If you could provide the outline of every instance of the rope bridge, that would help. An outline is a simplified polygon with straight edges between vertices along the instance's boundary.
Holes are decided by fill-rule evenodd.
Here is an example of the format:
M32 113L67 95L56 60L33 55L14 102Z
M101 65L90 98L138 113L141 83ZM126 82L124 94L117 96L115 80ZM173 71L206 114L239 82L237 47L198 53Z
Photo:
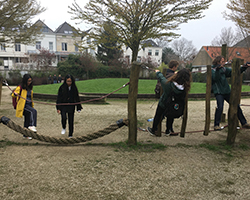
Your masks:
M63 144L71 144L85 142L105 136L118 129L125 125L128 126L128 119L121 119L117 121L117 122L102 130L100 130L94 133L86 135L87 136L81 136L69 138L59 138L41 135L26 128L24 128L14 122L10 119L4 116L3 115L0 119L0 123L2 123L17 132L21 134L26 136L31 137L37 140L50 143Z

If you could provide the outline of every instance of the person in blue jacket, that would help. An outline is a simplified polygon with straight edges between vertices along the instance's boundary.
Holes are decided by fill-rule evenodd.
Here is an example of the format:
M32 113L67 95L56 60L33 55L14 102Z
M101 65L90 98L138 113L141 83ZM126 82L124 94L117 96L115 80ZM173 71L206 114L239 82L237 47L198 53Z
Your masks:
M155 70L157 78L158 78L161 83L162 89L163 89L163 93L159 100L159 101L154 118L153 122L153 126L152 128L148 127L147 130L152 136L155 136L155 132L157 129L158 124L160 123L162 119L162 115L166 112L166 107L165 103L167 102L168 97L169 97L172 90L173 90L173 92L179 95L183 95L184 99L190 89L191 78L191 74L189 70L185 68L183 69L182 69L172 76L167 80L163 74L158 70ZM171 128L173 123L173 119L171 120L167 120L166 124L166 128L165 135L169 136L171 132Z
M214 126L214 130L219 132L222 128L220 126L221 115L223 111L224 101L224 100L229 103L231 90L227 80L227 78L232 76L231 75L232 69L224 66L225 65L225 61L223 56L218 56L213 60L212 65L212 90L215 96L217 102L217 106L215 114ZM238 106L238 111L237 115L240 122L243 128L245 128L250 129L250 125L247 122L246 118L245 118L241 109L239 105ZM246 63L245 65L240 68L241 72L245 71L250 65L250 63Z

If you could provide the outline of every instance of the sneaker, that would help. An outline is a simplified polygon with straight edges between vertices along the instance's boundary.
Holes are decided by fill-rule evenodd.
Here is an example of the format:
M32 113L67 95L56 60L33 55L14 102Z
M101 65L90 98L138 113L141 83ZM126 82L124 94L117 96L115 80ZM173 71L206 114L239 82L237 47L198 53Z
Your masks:
M153 128L147 127L147 131L149 132L151 136L156 136L154 131L151 129Z
M28 129L34 132L38 132L37 131L35 126L29 126Z
M243 125L242 128L246 129L250 129L250 125L247 123Z
M218 126L214 126L214 131L221 131L222 129L222 128Z
M62 129L61 134L65 134L66 133L66 129Z
M74 136L69 136L69 138L72 138Z
M32 140L32 137L28 137L24 135L23 134L23 139L27 139Z
M170 130L170 136L178 136L178 133L176 133L172 130Z
M171 131L170 130L166 130L164 136L168 136L166 137L170 136Z

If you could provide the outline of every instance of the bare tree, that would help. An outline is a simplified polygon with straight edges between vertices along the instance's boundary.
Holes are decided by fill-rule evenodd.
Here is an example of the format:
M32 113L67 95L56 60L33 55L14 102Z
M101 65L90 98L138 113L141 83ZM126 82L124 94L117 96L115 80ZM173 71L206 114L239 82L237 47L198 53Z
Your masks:
M174 51L176 55L178 55L180 62L181 60L184 64L185 63L189 61L193 60L193 59L197 53L197 49L196 48L192 43L192 41L188 41L187 39L183 38L181 38L181 39L173 41L172 46L171 44L173 51Z
M24 44L28 44L32 43L41 32L41 27L37 25L33 25L32 18L46 10L38 4L36 0L0 0L0 43L7 43L20 42Z

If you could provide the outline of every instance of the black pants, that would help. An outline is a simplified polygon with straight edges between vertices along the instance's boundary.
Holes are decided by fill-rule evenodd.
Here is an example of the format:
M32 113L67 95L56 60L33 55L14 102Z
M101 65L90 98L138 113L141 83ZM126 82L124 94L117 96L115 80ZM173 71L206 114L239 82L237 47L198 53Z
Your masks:
M165 112L165 108L164 110L163 108L158 105L160 104L158 104L154 118L152 130L153 128L153 131L156 131L157 129L158 124L162 121L162 117ZM174 120L173 118L167 118L166 123L166 130L167 128L166 132L167 131L174 129L172 128Z
M61 111L61 118L62 128L65 129L66 129L67 114L68 116L69 132L69 137L72 136L73 136L74 126L73 127L74 123L74 112L71 112Z
M28 128L30 126L37 126L37 111L32 107L28 105L26 105L23 112L24 118L24 127Z

